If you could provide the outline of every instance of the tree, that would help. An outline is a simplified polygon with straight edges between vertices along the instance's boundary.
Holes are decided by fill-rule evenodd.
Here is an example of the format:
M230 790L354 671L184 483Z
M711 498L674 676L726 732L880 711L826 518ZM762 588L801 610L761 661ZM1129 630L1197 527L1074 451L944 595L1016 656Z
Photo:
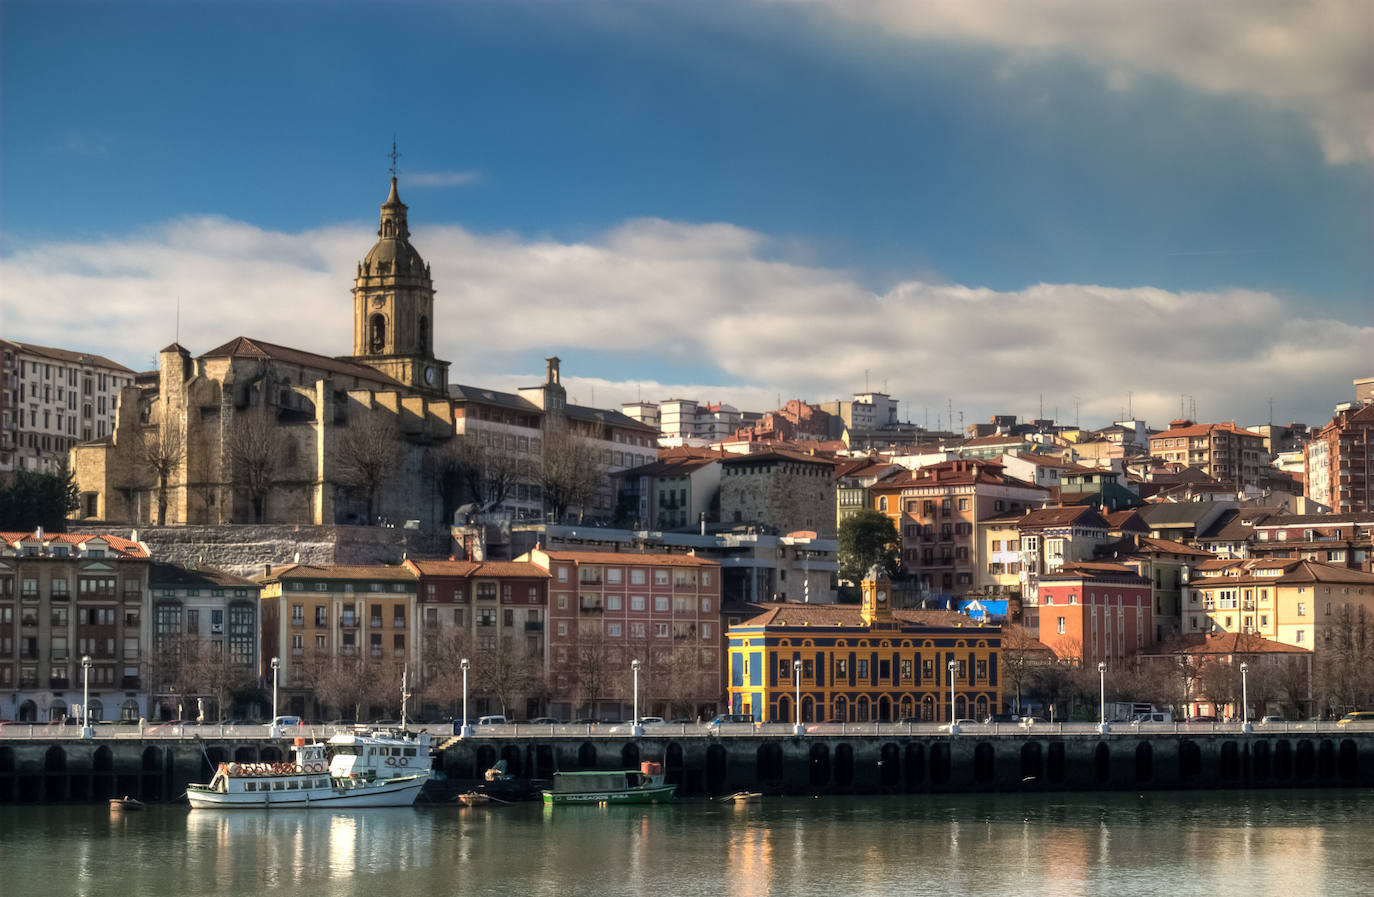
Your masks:
M400 457L399 434L394 422L375 413L350 424L346 437L342 435L337 454L337 467L339 479L345 485L359 490L365 495L368 523L376 522L376 498L379 491L393 476Z
M469 501L493 507L499 506L514 490L523 473L520 463L513 455L495 446L482 444L470 434L459 434L441 447L428 449L423 464L423 473L430 481L440 499L445 520L451 520L458 506Z
M14 531L31 531L40 526L49 532L65 532L66 516L79 507L77 490L72 473L64 462L57 472L44 473L22 470L16 471L8 484L0 492L0 529Z
M863 509L841 521L838 530L840 577L854 583L866 578L871 568L877 566L889 577L895 576L899 568L899 536L895 525L889 517L874 509Z
M595 716L597 704L605 697L619 671L613 663L612 652L600 621L584 622L579 629L577 640L573 649L573 667L577 704L587 708L588 715Z
M486 696L494 698L500 706L503 714L510 716L518 698L534 695L543 684L542 663L516 645L509 636L494 646L479 649L472 670L475 688Z
M1054 657L1027 627L1009 623L1003 627L1001 646L1001 667L1004 692L1010 691L1014 699L1013 710L1019 714L1021 705L1021 697L1029 688L1036 668L1052 661Z
M425 623L422 630L420 699L423 704L433 704L444 707L455 717L462 710L458 705L463 695L462 659L475 657L474 645L468 631L455 627L442 628Z
M600 451L587 439L572 433L565 424L556 421L547 423L543 432L541 457L537 477L543 491L544 500L554 521L560 521L572 507L586 508L595 500L604 474Z
M170 423L164 422L160 425L143 430L140 447L140 461L151 476L157 496L157 526L165 525L169 501L168 490L172 479L186 457L184 436L180 430Z
M252 511L252 522L259 523L264 522L266 502L286 457L288 436L264 406L235 416L226 441L225 450L232 471L233 481L247 495Z

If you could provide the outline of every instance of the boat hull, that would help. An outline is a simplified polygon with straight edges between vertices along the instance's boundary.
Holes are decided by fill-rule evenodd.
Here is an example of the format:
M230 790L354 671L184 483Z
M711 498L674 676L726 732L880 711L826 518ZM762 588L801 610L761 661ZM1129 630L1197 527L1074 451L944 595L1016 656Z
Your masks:
M572 791L563 792L553 791L543 791L543 800L545 804L649 804L674 800L676 785L662 785L649 787L621 790L580 792Z
M277 808L304 809L316 808L325 809L357 807L392 807L413 805L429 776L425 775L404 777L352 787L313 788L287 792L271 791L221 793L196 785L188 789L187 797L192 809L254 809Z

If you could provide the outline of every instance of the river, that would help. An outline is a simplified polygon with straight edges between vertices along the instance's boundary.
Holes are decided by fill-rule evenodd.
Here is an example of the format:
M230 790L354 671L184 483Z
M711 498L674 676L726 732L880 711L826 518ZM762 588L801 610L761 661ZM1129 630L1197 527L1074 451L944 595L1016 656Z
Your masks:
M1363 790L1119 794L772 798L756 805L689 801L660 806L546 808L539 804L353 811L190 811L183 806L154 806L145 812L115 814L99 805L0 806L0 892L8 897L90 895L272 894L502 897L796 895L803 897L933 894L984 895L1326 895L1368 895L1374 878L1374 802Z

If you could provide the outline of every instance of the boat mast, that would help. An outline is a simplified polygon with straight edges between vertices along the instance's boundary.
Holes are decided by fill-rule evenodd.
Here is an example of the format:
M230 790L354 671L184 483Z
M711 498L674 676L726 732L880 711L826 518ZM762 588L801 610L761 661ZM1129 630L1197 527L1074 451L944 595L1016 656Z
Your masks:
M403 731L407 726L407 706L410 693L408 690L408 663L403 669L403 674L401 688L401 694L402 700L400 721Z

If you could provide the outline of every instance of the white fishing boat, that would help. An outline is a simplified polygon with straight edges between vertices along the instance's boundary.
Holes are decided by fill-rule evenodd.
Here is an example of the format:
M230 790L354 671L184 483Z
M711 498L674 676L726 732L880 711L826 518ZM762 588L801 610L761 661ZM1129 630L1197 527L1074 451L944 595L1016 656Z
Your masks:
M294 740L292 761L277 763L221 763L209 784L189 784L187 794L192 809L352 807L391 807L412 805L431 774L430 742L428 733L412 733L402 730L361 730L335 735L326 742L307 743L302 737Z

